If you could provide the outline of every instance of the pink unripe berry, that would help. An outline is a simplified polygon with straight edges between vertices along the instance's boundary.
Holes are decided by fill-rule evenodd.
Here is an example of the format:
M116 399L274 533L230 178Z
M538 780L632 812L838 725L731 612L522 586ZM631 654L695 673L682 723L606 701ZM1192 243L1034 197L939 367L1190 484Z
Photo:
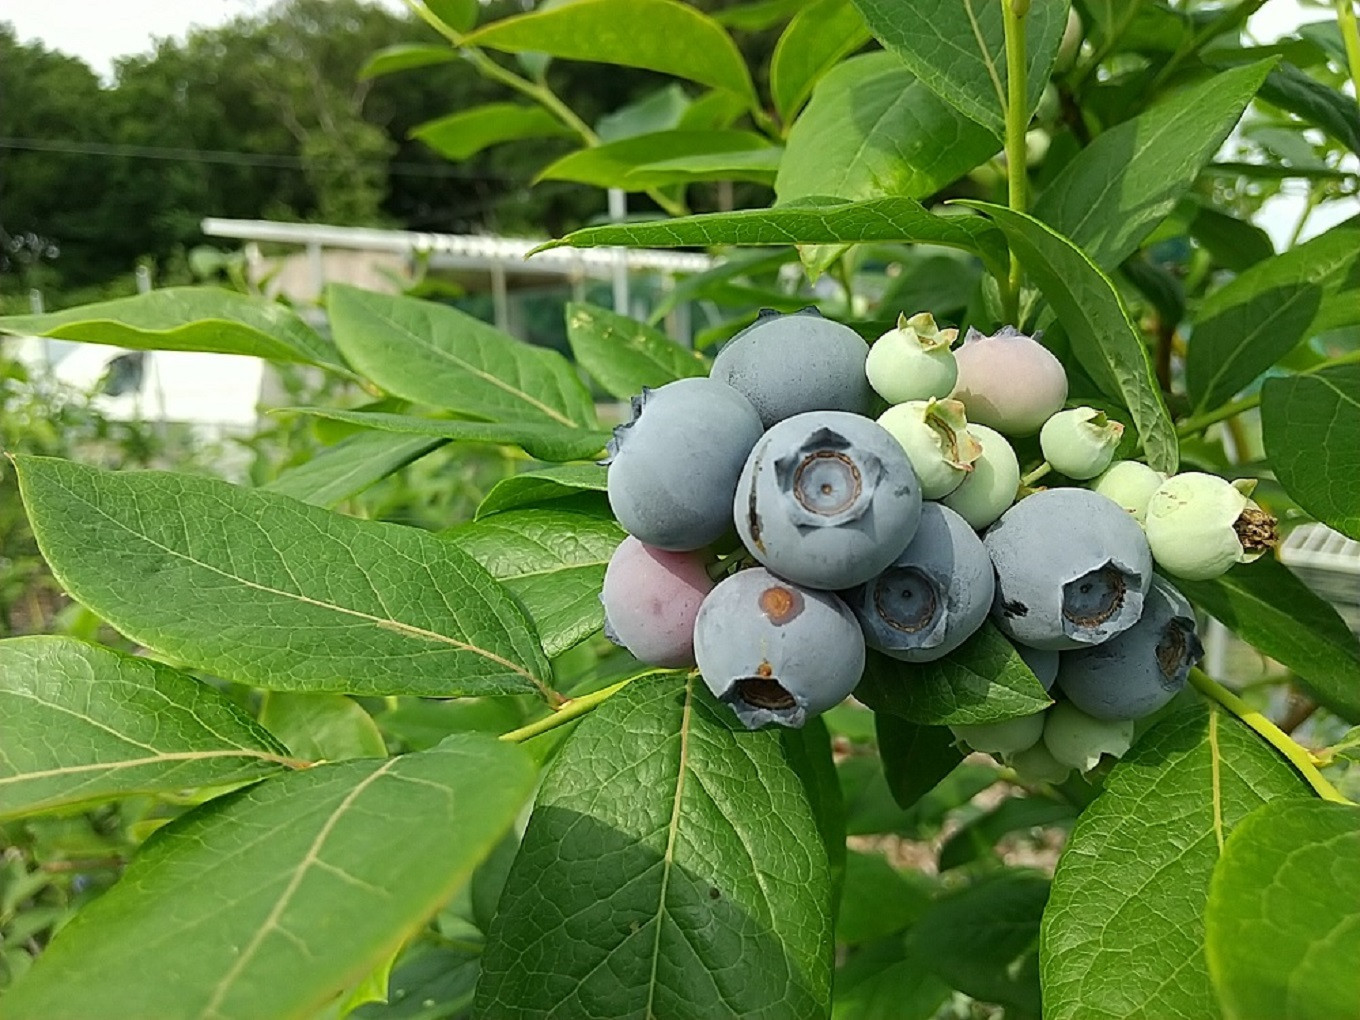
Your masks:
M618 546L606 569L601 598L606 613L606 634L641 661L652 665L675 668L695 665L693 640L694 624L702 600L715 585L707 574L703 557L698 552L671 552L650 547L630 536Z
M951 396L965 405L968 421L989 426L1009 436L1030 435L1037 431L1049 417L1061 409L1067 397L1068 382L1061 362L1035 339L1007 326L991 337L969 328L963 344L954 352L959 378Z

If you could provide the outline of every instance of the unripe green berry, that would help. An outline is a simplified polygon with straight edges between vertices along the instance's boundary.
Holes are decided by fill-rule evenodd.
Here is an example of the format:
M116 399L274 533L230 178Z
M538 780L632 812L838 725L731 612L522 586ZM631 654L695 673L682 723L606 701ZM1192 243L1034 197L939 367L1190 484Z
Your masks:
M961 515L975 530L985 528L999 518L1014 502L1020 482L1020 472L1017 458L1008 441L996 431L985 426L970 424L967 431L981 444L982 454L972 463L973 470L956 489L941 499L942 503Z
M1145 521L1148 506L1154 492L1167 480L1167 476L1140 462L1134 461L1116 461L1092 481L1090 488L1112 500L1131 513L1140 524Z
M870 386L891 405L908 401L947 397L954 387L957 377L957 366L950 347L957 336L957 329L939 329L931 313L923 312L908 318L904 314L899 316L897 327L883 334L871 347L866 364L866 372Z
M1057 762L1086 773L1096 766L1104 754L1119 759L1128 751L1132 744L1134 733L1134 720L1109 721L1098 720L1084 713L1068 702L1061 702L1048 710L1042 738L1047 749Z
M1065 781L1072 771L1071 767L1056 760L1041 739L1030 748L1005 757L1005 763L1015 770L1018 778L1024 782L1057 784Z
M1248 498L1255 485L1254 480L1227 481L1214 475L1190 471L1170 478L1156 490L1150 500L1144 526L1154 558L1166 572L1191 580L1205 580L1219 576L1236 564L1252 562L1277 543L1276 521Z
M879 417L878 421L903 447L920 481L924 499L938 499L957 489L972 470L974 463L982 453L982 446L969 431L962 404L958 401L933 399L914 400L896 405Z
M1005 755L1014 754L1032 747L1041 740L1044 729L1044 712L993 723L950 726L951 730L955 736L974 750Z
M1040 433L1040 444L1044 457L1055 470L1073 479L1084 480L1095 477L1110 465L1124 431L1124 426L1119 422L1108 419L1104 412L1088 407L1080 407L1057 412L1045 422Z

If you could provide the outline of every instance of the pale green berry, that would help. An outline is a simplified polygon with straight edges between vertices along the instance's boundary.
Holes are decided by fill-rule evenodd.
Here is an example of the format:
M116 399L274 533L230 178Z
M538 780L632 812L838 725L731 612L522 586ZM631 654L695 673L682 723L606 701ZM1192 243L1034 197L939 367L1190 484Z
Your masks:
M1103 411L1084 406L1058 412L1045 421L1040 432L1040 444L1044 457L1055 470L1073 479L1084 480L1095 477L1110 465L1124 431L1124 426L1120 422L1110 420Z
M938 499L955 490L965 479L982 452L982 445L969 433L962 403L932 398L928 400L912 400L891 407L878 418L878 424L890 433L903 447L920 481L924 499Z
M1025 782L1034 784L1041 783L1057 784L1065 781L1072 771L1071 767L1060 762L1055 758L1041 739L1030 748L1005 757L1005 762L1014 769L1019 779Z
M1138 461L1117 461L1093 480L1090 487L1123 507L1141 524L1145 521L1148 506L1153 494L1169 476Z
M961 515L974 528L980 530L997 520L1014 502L1020 482L1020 471L1017 458L1008 441L996 431L985 426L970 424L967 430L981 445L982 452L973 463L973 469L958 487L941 499L942 503Z
M957 329L940 330L931 314L924 311L908 318L903 314L899 316L897 327L883 334L871 347L866 364L866 372L870 386L890 404L948 396L953 389L957 378L957 366L950 347L957 336Z
M1057 762L1086 773L1096 766L1104 754L1119 759L1131 748L1134 735L1134 720L1109 721L1096 719L1084 713L1068 702L1060 702L1047 711L1043 732L1043 741L1048 751Z
M1014 754L1032 747L1041 740L1044 729L1044 712L992 723L950 726L951 730L956 737L974 750L1005 755Z
M1205 580L1219 576L1236 564L1254 561L1278 541L1276 521L1248 497L1255 487L1255 480L1227 481L1215 475L1191 472L1171 477L1156 490L1150 499L1144 526L1154 558L1166 572L1191 580Z

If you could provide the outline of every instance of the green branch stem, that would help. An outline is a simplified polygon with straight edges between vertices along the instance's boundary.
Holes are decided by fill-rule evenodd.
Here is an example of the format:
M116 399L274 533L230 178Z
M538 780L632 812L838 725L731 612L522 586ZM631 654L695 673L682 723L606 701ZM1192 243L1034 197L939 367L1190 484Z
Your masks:
M564 725L586 714L636 680L668 671L664 670L648 670L586 695L566 700L550 715L500 735L500 740L512 743L522 742Z
M1021 477L1020 483L1022 487L1027 487L1044 477L1052 471L1052 466L1045 460L1034 469Z
M1262 737L1286 758L1321 799L1340 804L1352 804L1318 770L1309 751L1303 747L1261 713L1254 709L1239 697L1198 669L1191 669L1189 681L1200 693L1225 709Z
M1015 211L1025 213L1027 201L1026 135L1028 124L1026 65L1025 16L1028 12L1030 0L1002 0L1007 76L1007 101L1005 115L1005 146L1008 188L1008 207ZM1021 272L1019 260L1012 249L1010 256L1008 277L1002 288L1003 304L1007 318L1013 322L1018 318Z
M1338 18L1347 56L1350 74L1356 93L1357 101L1360 102L1360 27L1358 27L1354 0L1336 0Z
M1192 416L1177 426L1177 437L1184 438L1197 434L1209 426L1232 418L1259 405L1261 401L1261 390L1199 415ZM1309 375L1335 367L1360 362L1360 350L1329 359L1295 374L1301 376Z

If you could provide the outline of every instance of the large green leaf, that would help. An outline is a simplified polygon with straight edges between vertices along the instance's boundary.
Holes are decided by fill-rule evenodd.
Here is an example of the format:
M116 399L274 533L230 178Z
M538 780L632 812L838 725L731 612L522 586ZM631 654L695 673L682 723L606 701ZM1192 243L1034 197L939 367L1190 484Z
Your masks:
M1208 964L1225 1015L1233 1020L1269 1017L1273 1020L1327 1020L1360 1015L1360 867L1360 808L1316 800L1276 800L1254 811L1231 833L1211 882L1206 919Z
M1158 723L1112 771L1099 798L1083 812L1059 862L1041 931L1041 963L1045 1016L1051 1020L1133 1020L1200 1020L1218 1015L1204 956L1204 913L1210 879L1228 834L1256 807L1277 797L1306 797L1308 789L1288 765L1244 726L1213 705L1178 713Z
M609 434L598 430L538 421L490 422L442 419L377 411L350 411L328 408L314 407L286 409L384 432L462 442L521 446L532 456L549 461L561 461L596 455L603 450Z
M1032 714L1044 709L1053 702L1017 651L989 621L976 634L950 655L931 663L907 664L875 652L869 652L865 673L854 695L873 710L897 715L915 723L931 725L968 725L998 721Z
M7 991L3 1009L8 1020L67 1017L136 1018L242 1018L312 1016L344 989L366 976L462 885L510 826L534 783L535 769L524 751L483 735L459 734L429 752L317 766L210 802L170 824L145 846L118 883L66 926L23 980Z
M779 117L786 123L792 119L819 79L842 58L860 48L871 37L861 15L849 0L815 0L796 13L778 40L770 62L770 93Z
M1066 329L1077 358L1103 391L1129 409L1151 467L1172 474L1179 464L1179 447L1176 433L1152 367L1148 352L1114 285L1081 249L1046 225L1028 216L997 205L966 202L985 211L1003 229L1026 272L1033 278Z
M312 760L336 761L363 757L386 757L387 751L382 735L372 717L357 702L343 695L272 691L265 694L260 714L260 723L285 742L294 753Z
M799 1020L826 1014L830 995L831 893L825 853L800 780L787 762L778 733L739 730L727 709L710 698L698 677L665 676L636 681L587 716L558 755L544 783L489 934L478 996L478 1016L755 1016Z
M878 749L885 779L895 801L905 809L911 808L960 764L964 757L950 730L943 726L918 724L886 711L874 713Z
M668 130L655 133L640 135L581 149L565 156L546 167L537 177L541 180L566 180L602 188L617 188L630 191L640 191L674 182L678 170L655 169L654 165L661 161L682 161L688 158L727 153L759 152L771 148L771 143L762 136L743 130Z
M487 515L523 506L532 506L585 493L597 493L603 495L607 486L607 468L597 464L563 464L555 466L528 470L498 482L479 505L476 515L479 519Z
M287 750L213 688L161 664L63 637L27 636L0 642L0 818L9 818L132 794L198 788L255 779L277 773L289 759Z
M403 693L438 695L532 692L549 676L547 663L521 607L474 561L451 544L416 529L351 519L284 497L202 478L158 472L107 472L66 461L28 456L16 458L20 485L37 540L53 572L70 594L141 644L221 676L268 689L381 695Z
M1289 251L1259 263L1207 296L1196 316L1186 364L1187 388L1198 409L1213 408L1229 399L1296 346L1302 340L1329 330L1360 323L1360 217L1353 218Z
M406 436L374 430L358 432L323 450L310 460L284 472L262 488L319 506L332 506L354 495L442 445L447 440L417 436Z
M852 945L867 942L902 931L919 918L930 902L930 880L915 872L901 872L878 853L851 852L847 855L845 881L837 915L836 938L839 944Z
M490 23L466 38L467 44L512 52L536 51L560 58L607 63L658 71L740 94L754 103L756 97L744 59L724 29L701 11L675 0L577 0Z
M898 0L854 0L873 33L888 48L899 55L911 70L936 94L1000 138L1003 133L1008 79L1004 49L1003 16L999 0L931 0L927 2L902 2ZM1066 24L1068 0L1033 0L1026 17L1027 53L1026 59L1027 109L1033 111L1045 87Z
M1265 557L1250 565L1239 565L1220 577L1206 581L1175 580L1176 586L1191 600L1245 640L1290 669L1321 703L1354 722L1360 722L1360 642L1335 610L1274 557Z
M496 102L473 107L419 124L409 130L409 137L419 140L447 158L453 160L464 160L492 145L517 140L569 134L569 130L541 106L530 106L507 102Z
M1360 363L1333 367L1310 373L1267 380L1262 391L1261 416L1265 448L1277 480L1300 506L1323 522L1360 541L1360 442ZM1360 302L1360 291L1353 296Z
M609 517L547 508L533 508L490 515L446 532L446 537L457 544L517 597L534 623L546 654L553 657L598 630L604 624L600 595L605 569L615 549L626 535L620 526Z
M359 70L358 78L362 81L406 70L453 62L459 57L452 47L446 45L396 44L373 53Z
M1033 214L1085 250L1093 262L1106 271L1115 269L1172 210L1235 125L1271 67L1271 62L1260 62L1215 75L1103 133L1077 155L1046 188L1034 206Z
M671 219L583 228L542 247L624 245L660 247L679 247L735 244L743 245L831 244L870 241L911 241L944 245L976 253L992 268L1003 273L1006 260L1002 235L980 217L932 214L911 198L883 198L860 202L846 202L833 199L809 200L774 208L696 215Z
M287 362L315 364L345 370L337 352L291 311L279 304L212 287L179 287L154 290L140 295L38 315L0 317L0 333L40 336L144 350L195 351L246 355Z
M832 1015L832 1020L932 1020L953 994L952 989L927 969L914 953L908 955L902 938L897 936L863 947L849 955L844 965L837 969Z
M595 418L591 398L568 361L555 351L526 344L452 307L406 297L381 294L334 284L328 290L328 308L335 341L356 368L393 395L493 421L549 422L571 426L594 426Z
M701 356L671 340L658 330L625 316L590 304L574 302L567 305L566 316L567 335L577 362L609 393L623 400L637 394L645 387L655 388L679 378L707 375L707 365Z
M811 100L791 129L775 186L781 202L812 196L832 196L855 200L888 197L919 198L933 193L997 152L997 138L928 90L894 54L881 51L850 58L831 70L816 86Z

